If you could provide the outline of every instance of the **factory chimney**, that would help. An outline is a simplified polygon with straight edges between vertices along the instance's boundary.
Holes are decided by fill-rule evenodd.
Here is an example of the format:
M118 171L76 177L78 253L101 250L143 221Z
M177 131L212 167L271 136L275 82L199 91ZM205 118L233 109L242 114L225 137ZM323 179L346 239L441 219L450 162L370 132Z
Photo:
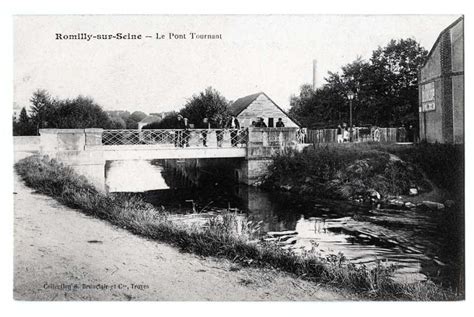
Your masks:
M316 79L317 71L317 61L315 58L313 61L313 86L312 86L314 91L316 91L317 85L317 77Z

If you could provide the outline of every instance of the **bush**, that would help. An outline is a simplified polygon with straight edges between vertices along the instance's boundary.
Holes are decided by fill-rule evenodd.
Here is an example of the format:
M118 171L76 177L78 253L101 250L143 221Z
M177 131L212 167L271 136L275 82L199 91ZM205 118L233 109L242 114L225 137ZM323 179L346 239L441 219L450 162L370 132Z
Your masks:
M304 194L318 195L319 197L340 198L346 199L358 195L363 195L373 189L383 195L394 195L407 194L411 187L416 186L426 189L428 185L424 182L422 173L413 165L395 158L388 153L376 149L366 148L359 148L348 146L326 146L315 148L307 148L302 152L288 151L275 157L273 162L269 169L270 173L265 182L265 186L278 187L289 187L298 192Z
M435 185L448 192L458 200L463 200L464 194L464 145L444 144L434 143L436 144L421 143L410 147L393 145L377 146L380 149L398 156L405 161L410 163L420 168Z

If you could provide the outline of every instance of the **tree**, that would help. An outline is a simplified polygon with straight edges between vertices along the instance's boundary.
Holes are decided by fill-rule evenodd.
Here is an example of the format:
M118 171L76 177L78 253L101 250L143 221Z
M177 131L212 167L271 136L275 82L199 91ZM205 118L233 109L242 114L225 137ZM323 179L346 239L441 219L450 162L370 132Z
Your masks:
M111 116L110 119L110 128L113 129L126 129L126 123L124 119L122 117L118 116Z
M428 52L412 39L398 41L392 40L384 48L380 47L374 51L370 60L366 61L359 58L341 68L341 74L329 72L325 85L314 92L309 85L302 85L299 96L292 96L290 102L290 113L304 125L311 128L322 127L333 127L342 121L349 122L349 103L346 95L350 91L354 92L356 96L353 101L353 124L358 125L367 124L383 126L391 126L405 124L418 125L418 98L417 75L418 69L423 65Z
M374 88L380 97L379 101L384 102L385 106L382 106L385 117L384 121L390 124L397 124L408 123L417 125L418 121L418 70L423 64L427 57L428 52L414 40L410 39L391 40L385 48L380 47L373 52L371 60L372 67L372 71L374 75Z
M25 107L23 107L20 113L19 118L19 122L25 124L29 122L30 120L26 111Z
M34 92L32 97L30 101L32 105L31 109L32 117L33 122L37 130L48 127L48 123L47 118L51 116L54 109L53 102L49 94L46 90L39 89Z
M174 129L178 126L178 122L177 118L178 114L179 113L173 112L164 117L161 121L151 123L143 127L143 129Z
M145 113L141 111L136 111L127 117L122 118L125 120L127 130L128 129L137 129L138 127L138 123L146 117L147 117L146 113Z
M28 135L35 135L36 133L36 129L34 124L30 118L28 116L26 109L23 107L20 113L19 119L17 122L13 120L13 135L17 136Z
M72 129L83 128L110 128L116 126L109 118L109 117L95 101L89 97L79 96L73 99L60 100L51 98L49 94L44 90L37 90L30 100L32 104L32 114L31 119L35 126L37 131L42 128L68 128Z
M147 117L146 113L145 113L141 111L134 111L130 116L131 119L137 122L139 122L145 118Z
M93 99L89 97L78 96L74 99L61 100L55 101L55 111L54 115L50 120L50 124L55 128L68 128L72 129L83 128L108 128L112 126L111 122L108 116L99 105L97 105Z
M189 99L187 101L184 107L180 112L183 116L188 118L190 123L194 124L197 126L201 126L204 118L209 118L210 120L217 121L221 120L225 121L229 115L228 109L229 103L218 91L211 87L207 87L205 91L193 96Z

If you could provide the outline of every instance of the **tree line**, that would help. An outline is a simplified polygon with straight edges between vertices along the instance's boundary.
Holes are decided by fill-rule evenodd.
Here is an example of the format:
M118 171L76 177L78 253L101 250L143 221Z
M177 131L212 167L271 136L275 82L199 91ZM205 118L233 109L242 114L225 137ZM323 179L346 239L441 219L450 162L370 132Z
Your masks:
M188 99L182 109L178 112L174 112L165 117L162 121L152 123L144 127L144 129L170 129L179 127L177 120L178 115L188 119L189 124L191 124L196 128L207 128L207 123L203 122L206 117L212 128L221 127L230 119L229 107L230 103L221 93L212 87L208 87L204 91L194 95Z
M349 122L350 110L347 95L351 90L355 95L353 102L353 125L372 125L389 127L394 126L409 125L418 126L418 70L425 62L428 52L414 40L410 39L391 40L385 47L380 47L373 51L371 58L367 61L360 58L342 67L340 72L329 72L322 87L315 90L307 84L301 86L299 95L295 95L290 98L290 115L294 116L304 126L310 128L325 128L334 127L343 122Z
M50 94L45 90L37 90L33 94L30 100L31 106L29 115L24 106L21 111L18 120L13 120L13 135L39 135L39 129L54 128L68 129L91 128L118 129L136 129L139 122L148 115L140 111L136 111L130 114L127 110L119 113L110 115L103 110L92 98L81 96L71 99L64 99L52 98Z

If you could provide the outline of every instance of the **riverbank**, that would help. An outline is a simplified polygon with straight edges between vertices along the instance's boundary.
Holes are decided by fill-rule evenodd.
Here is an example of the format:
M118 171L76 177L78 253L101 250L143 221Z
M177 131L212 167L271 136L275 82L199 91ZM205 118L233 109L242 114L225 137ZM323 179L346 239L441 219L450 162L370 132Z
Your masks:
M57 199L64 204L80 209L86 214L105 219L113 224L127 229L135 234L172 244L182 250L200 255L225 258L241 265L264 268L273 268L293 274L304 279L329 285L335 285L343 291L355 294L360 298L373 299L438 300L455 299L453 295L429 282L421 282L410 284L397 283L390 279L390 269L380 265L372 269L357 266L344 262L341 257L321 258L311 254L300 256L270 244L255 244L252 238L252 228L245 222L239 224L231 214L210 219L204 228L180 226L169 220L165 212L159 212L147 204L133 196L115 195L103 195L99 193L82 178L74 174L72 170L53 161L36 157L23 160L16 164L16 169L28 186ZM236 235L237 231L246 233ZM242 226L236 231L237 225Z
M202 257L188 253L181 253L176 248L131 234L126 230L86 215L76 210L60 204L55 200L26 187L16 174L14 180L15 227L14 278L14 298L18 300L167 300L235 300L316 301L347 300L355 298L338 290L320 286L291 276L287 274L267 269L244 267L227 260ZM79 285L75 290L72 285Z
M464 194L464 157L463 148L455 145L429 144L407 145L362 143L364 144L330 144L308 147L302 152L289 151L275 157L273 163L269 168L269 174L264 181L264 187L294 192L300 195L321 197L369 202L386 202L394 198L402 198L406 201L419 202L426 200L433 200L437 202L443 202L447 200L455 200L462 205Z

